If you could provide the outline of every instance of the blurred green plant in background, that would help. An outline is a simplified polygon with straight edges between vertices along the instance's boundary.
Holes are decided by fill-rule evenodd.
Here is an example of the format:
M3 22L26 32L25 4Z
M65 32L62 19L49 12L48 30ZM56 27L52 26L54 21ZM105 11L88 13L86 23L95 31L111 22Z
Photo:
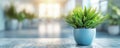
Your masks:
M23 11L24 15L25 13L25 18L29 20L33 20L34 18L38 18L38 16L36 14L27 12L24 10Z
M17 13L17 19L20 23L21 22L25 19L26 15L25 15L24 11L20 11L22 12Z
M34 19L35 18L37 18L36 14L28 12L27 13L25 9L24 11L24 9L18 12L17 12L16 8L12 2L10 5L10 7L9 5L6 9L5 7L4 13L7 18L6 21L7 19L8 26L10 24L11 25L15 23L14 22L16 19L15 25L20 24L18 25L18 29L21 29L22 27L22 23L25 19L29 19L30 21ZM16 27L17 29L17 26ZM13 26L14 26L14 25L13 25Z
M108 7L112 8L111 9L111 13L108 12L109 16L109 20L108 18L109 21L109 24L112 25L120 25L120 8L119 8L111 3L113 1L111 0L111 1L108 5Z
M4 12L7 17L7 18L12 19L17 19L17 12L15 7L14 4L9 5L11 6L5 8Z
M24 10L23 10L19 12L17 12L15 7L12 3L9 7L10 8L6 8L5 11L5 15L10 19L15 19L19 21L20 22L21 22L25 19L27 19L31 20L35 18L37 18L36 14L32 13L29 13Z

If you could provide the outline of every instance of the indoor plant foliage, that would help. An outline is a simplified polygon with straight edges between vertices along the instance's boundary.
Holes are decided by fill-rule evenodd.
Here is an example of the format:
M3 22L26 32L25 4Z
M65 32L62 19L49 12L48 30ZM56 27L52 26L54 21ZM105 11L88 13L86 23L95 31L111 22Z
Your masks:
M70 24L70 25L76 29L79 28L94 28L102 22L104 21L105 17L103 17L100 13L95 10L97 9L88 8L88 10L85 6L84 10L80 7L75 8L72 12L71 12L69 16L66 17L66 22Z
M31 12L27 12L26 10L23 10L23 12L25 16L25 21L28 21L26 23L24 21L23 24L29 23L27 24L31 24L28 26L32 26L32 22L33 24L32 20L38 17L37 16L36 14ZM26 25L26 26L27 26L28 25ZM25 27L25 26L24 25L24 27Z
M34 20L32 19L37 18L36 14L28 12L25 11L27 10L24 10L20 13L23 13L23 18L30 20Z
M15 7L14 4L11 4L11 5L5 8L4 13L6 17L7 21L6 19L7 23L8 24L6 24L8 29L12 30L16 30L17 28L17 22L18 24L17 17L17 12Z
M83 10L81 7L77 7L74 9L73 10L69 15L69 16L66 17L66 22L70 25L75 28L74 31L74 35L75 41L76 41L78 45L90 45L95 37L96 33L96 31L95 27L101 23L103 22L106 17L105 16L103 17L100 13L95 10L97 9L90 8L86 8L85 6Z
M6 10L4 11L6 16L10 19L16 19L17 12L15 7L12 3L8 8L4 9Z
M20 11L18 14L17 12L16 19L17 19L19 23L18 28L20 31L22 28L22 23L26 17L26 16L24 12L24 10Z
M119 29L120 19L117 19L119 18L115 15L111 16L112 15L109 15L109 19L107 20L109 20L109 24L108 29L109 34L114 35L118 35L119 33ZM116 17L117 17L117 18L116 19Z
M26 14L26 19L30 20L34 20L32 19L37 18L37 16L33 13L29 13L25 12Z
M110 7L113 9L111 11L113 12L109 14L109 21L110 25L119 25L120 23L120 9L116 6L111 5Z
M109 15L109 20L108 18L109 23L108 30L109 34L114 35L118 35L119 34L119 30L120 20L120 10L117 6L113 5L110 4L109 6L111 9L111 13ZM111 29L112 29L112 30L111 31Z
M26 15L25 15L24 11L20 11L22 12L17 13L16 18L19 22L21 22L25 19Z
M33 27L33 21L32 23L33 19L37 18L37 15L36 14L24 11L26 15L26 19L28 19L31 27L32 25Z

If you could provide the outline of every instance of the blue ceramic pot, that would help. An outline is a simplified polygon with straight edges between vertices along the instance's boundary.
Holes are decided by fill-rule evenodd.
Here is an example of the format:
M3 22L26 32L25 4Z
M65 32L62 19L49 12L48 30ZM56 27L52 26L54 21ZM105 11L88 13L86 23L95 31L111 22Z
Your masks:
M89 29L84 28L80 29L74 29L74 37L77 44L77 45L86 46L91 45L96 35L96 29L95 28L93 29Z

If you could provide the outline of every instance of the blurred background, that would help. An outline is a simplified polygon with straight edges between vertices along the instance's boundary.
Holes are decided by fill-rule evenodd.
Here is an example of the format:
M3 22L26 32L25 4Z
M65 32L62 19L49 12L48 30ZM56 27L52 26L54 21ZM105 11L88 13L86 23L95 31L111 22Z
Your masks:
M103 23L97 27L97 39L103 39L103 41L107 39L114 39L114 38L118 39L118 42L116 43L119 43L120 39L119 40L120 34L120 5L120 0L0 0L0 38L3 42L4 43L0 43L1 46L6 46L5 42L6 44L6 40L11 39L16 38L18 39L23 38L27 40L25 41L31 41L27 39L45 38L47 38L46 41L49 38L70 38L72 40L71 38L73 38L73 28L67 24L64 20L64 17L67 16L68 16L69 12L73 10L76 6L80 6L82 7L86 6L88 8L90 7L98 9L96 10L101 12L104 16L106 15L110 17ZM13 40L10 42L14 42ZM8 43L7 43L7 44L11 45ZM7 39L5 40L2 39ZM18 42L20 41L15 41ZM63 41L58 41L61 42ZM60 40L62 39L58 39ZM43 39L42 41L44 41ZM110 44L109 42L108 44Z

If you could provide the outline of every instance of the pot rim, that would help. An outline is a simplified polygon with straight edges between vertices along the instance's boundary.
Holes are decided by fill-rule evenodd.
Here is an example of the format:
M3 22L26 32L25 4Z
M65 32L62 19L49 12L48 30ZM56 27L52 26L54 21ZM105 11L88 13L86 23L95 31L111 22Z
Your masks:
M111 25L108 27L115 26L120 26L118 25Z
M97 29L95 28L75 28L77 29L73 28L76 30L83 29Z

